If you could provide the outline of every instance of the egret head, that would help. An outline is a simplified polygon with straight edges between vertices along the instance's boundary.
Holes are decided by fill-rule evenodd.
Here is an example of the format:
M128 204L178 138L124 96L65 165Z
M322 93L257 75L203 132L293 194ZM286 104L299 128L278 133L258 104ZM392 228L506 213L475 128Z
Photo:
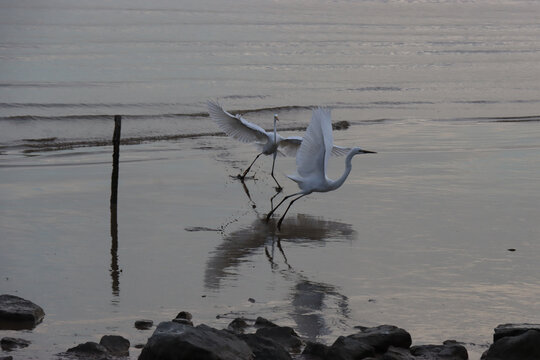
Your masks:
M274 120L279 121L278 114L274 114Z
M360 154L371 153L371 154L376 153L376 152L363 149L359 148L360 147L356 147L351 150L356 156L356 154Z

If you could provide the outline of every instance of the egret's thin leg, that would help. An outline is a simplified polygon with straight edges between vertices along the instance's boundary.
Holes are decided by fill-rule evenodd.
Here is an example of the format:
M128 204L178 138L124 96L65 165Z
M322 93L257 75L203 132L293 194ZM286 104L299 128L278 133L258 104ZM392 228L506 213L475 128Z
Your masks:
M271 209L273 209L274 208L273 203L273 201L275 198L276 197L281 193L279 192L275 192L277 193L273 195L270 200L271 204Z
M288 260L281 245L281 240L278 236L278 248L282 254L282 255L284 259L285 264L287 265L289 269L292 269L292 267L288 262Z
M247 174L251 168L252 166L262 153L259 153L252 162L249 166L242 174L242 175L239 176L240 179L244 179Z
M298 192L284 197L280 203L267 214L266 220L269 221L270 218L277 209L283 203L288 199L292 197L297 195L302 194L302 192Z
M283 189L277 180L274 175L274 170L275 162L277 154L277 150L273 155L273 161L272 166L271 175L275 182L276 182L277 186L276 190L279 192Z
M303 194L298 197L292 200L289 204L285 212L279 220L277 226L278 229L280 229L281 224L288 211L294 202L302 197L307 195L308 194Z

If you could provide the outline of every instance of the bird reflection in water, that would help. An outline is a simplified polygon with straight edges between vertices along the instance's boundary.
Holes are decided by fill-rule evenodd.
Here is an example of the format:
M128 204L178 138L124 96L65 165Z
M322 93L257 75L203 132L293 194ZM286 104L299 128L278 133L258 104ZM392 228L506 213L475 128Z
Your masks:
M222 280L235 273L234 270L251 256L257 253L259 249L278 241L294 242L296 244L323 245L327 239L346 239L351 240L356 237L356 233L350 224L333 221L304 214L297 214L298 216L289 218L284 221L285 226L282 231L278 231L274 220L267 222L260 218L256 219L251 225L224 235L224 240L214 251L207 263L205 274L205 286L210 289L218 289Z
M339 292L335 286L328 284L301 279L294 287L291 294L292 300L292 311L290 311L290 315L297 325L297 331L304 337L312 341L316 341L320 336L330 335L332 328L338 326L340 322L345 322L344 320L349 318L350 311L347 297Z
M314 341L321 336L330 334L330 329L335 327L341 322L346 322L349 313L347 296L339 293L339 289L332 285L309 280L301 271L296 271L287 258L284 249L288 243L324 246L327 240L351 240L356 238L356 233L350 224L333 221L302 214L285 219L283 231L277 231L274 219L267 223L261 218L257 218L251 225L225 235L223 241L214 251L207 263L205 274L205 285L207 289L219 290L224 279L238 277L238 268L252 257L260 254L262 247L273 271L278 268L277 256L282 256L287 267L287 271L278 271L285 281L291 283L288 305L285 310L297 324L297 329L301 336Z

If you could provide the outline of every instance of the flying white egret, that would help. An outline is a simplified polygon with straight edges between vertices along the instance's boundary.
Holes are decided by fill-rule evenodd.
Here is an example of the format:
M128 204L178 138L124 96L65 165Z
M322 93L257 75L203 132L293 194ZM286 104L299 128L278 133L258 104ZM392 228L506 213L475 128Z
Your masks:
M227 135L235 139L246 143L253 142L258 146L260 152L244 172L237 176L243 180L255 162L262 154L267 155L273 155L271 175L277 185L277 190L281 191L282 187L274 176L275 159L278 154L285 156L295 156L299 148L302 141L302 137L296 136L292 136L284 138L277 133L277 121L279 121L278 115L274 113L274 126L272 132L266 131L261 127L246 120L239 114L233 115L226 111L216 102L208 100L207 104L210 116ZM350 149L337 146L332 147L332 154L338 156L347 154Z
M328 161L333 145L331 118L329 109L318 108L313 110L311 122L307 129L300 147L296 156L297 174L293 175L288 175L288 177L297 183L301 191L287 196L274 208L270 212L267 216L268 221L277 208L289 198L299 195L290 202L285 212L280 219L278 223L278 230L287 212L295 201L314 192L326 192L335 190L343 184L350 173L352 166L351 161L353 156L364 153L376 153L356 147L352 148L348 153L345 160L345 170L342 176L336 180L329 179L326 174Z

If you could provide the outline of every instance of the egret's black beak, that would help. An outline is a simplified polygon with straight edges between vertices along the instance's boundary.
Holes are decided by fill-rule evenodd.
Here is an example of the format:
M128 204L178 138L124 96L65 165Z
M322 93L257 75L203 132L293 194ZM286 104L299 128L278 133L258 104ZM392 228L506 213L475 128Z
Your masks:
M375 154L378 152L366 150L362 150L362 153L368 153Z

